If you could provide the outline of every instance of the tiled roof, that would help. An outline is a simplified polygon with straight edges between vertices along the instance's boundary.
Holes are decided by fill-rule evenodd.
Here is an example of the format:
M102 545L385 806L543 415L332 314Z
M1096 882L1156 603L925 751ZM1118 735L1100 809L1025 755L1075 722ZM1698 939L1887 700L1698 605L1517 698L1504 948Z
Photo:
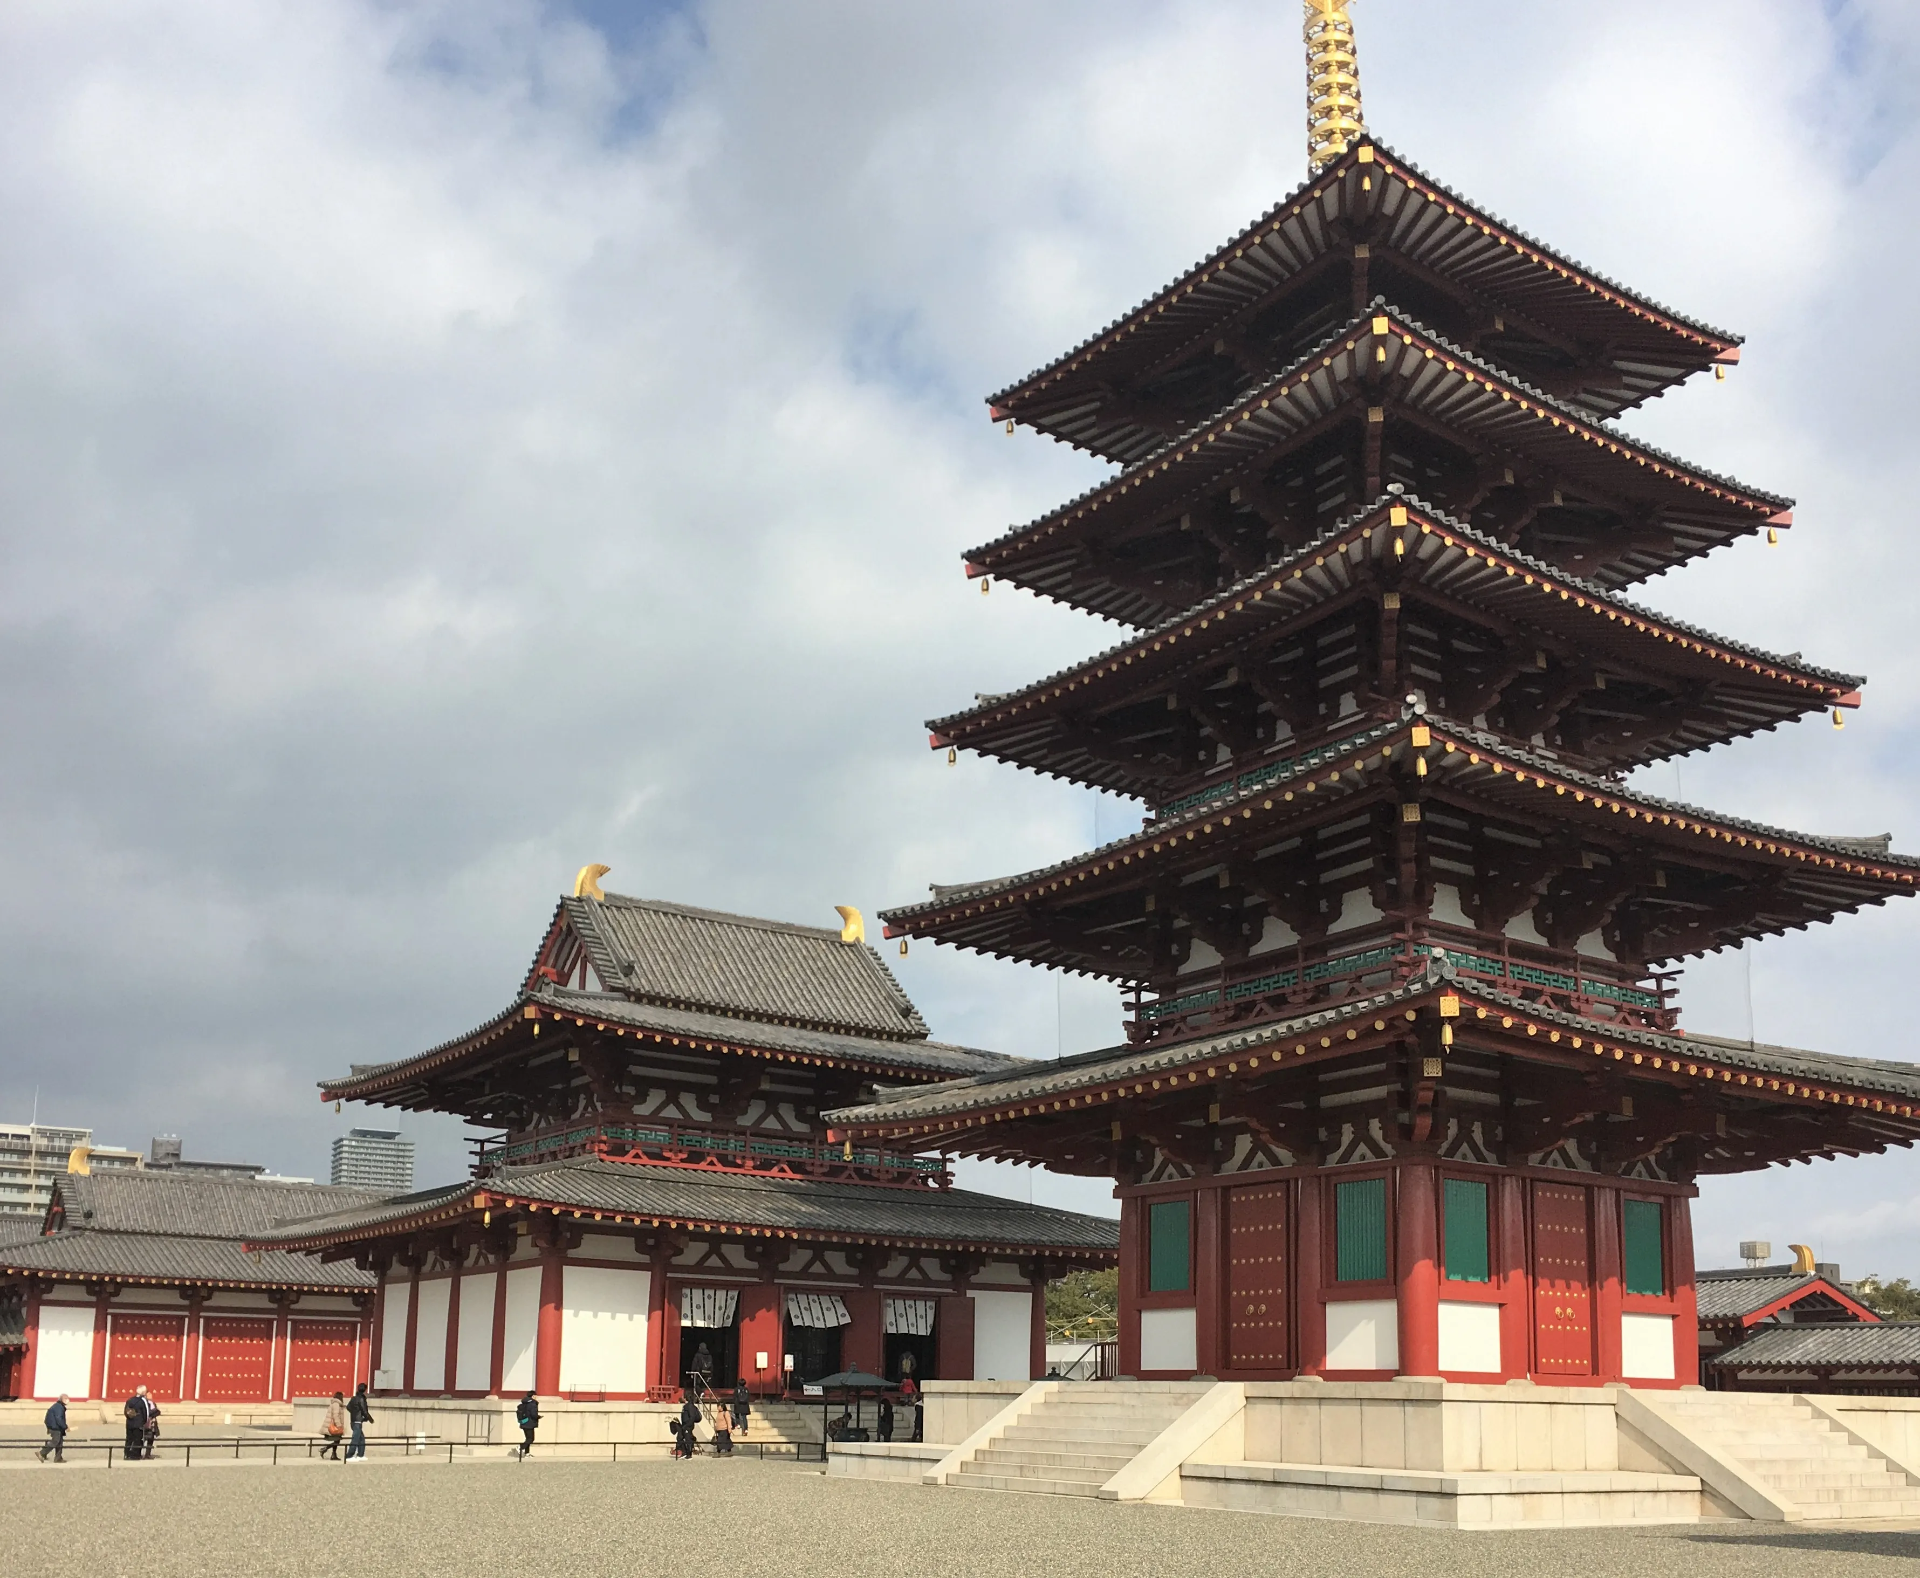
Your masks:
M34 1275L65 1280L110 1280L131 1284L143 1283L286 1288L321 1291L372 1289L376 1278L347 1262L323 1263L302 1255L276 1251L248 1254L237 1240L145 1232L86 1231L56 1234L31 1244L0 1249L0 1277Z
M1825 1277L1813 1274L1760 1275L1712 1273L1703 1273L1696 1276L1696 1294L1699 1317L1702 1322L1737 1321L1788 1298L1812 1292L1850 1297L1844 1289L1834 1287Z
M140 1170L59 1176L54 1185L56 1206L64 1208L62 1227L69 1233L93 1231L234 1240L279 1221L364 1205L383 1197L380 1191L336 1186L271 1183Z
M44 1212L37 1212L32 1215L11 1213L0 1215L0 1247L7 1247L15 1244L31 1242L41 1236L44 1230Z
M1244 1029L1141 1048L1123 1046L1077 1055L1015 1073L954 1081L823 1114L831 1124L862 1130L943 1119L964 1113L1146 1077L1314 1035L1377 1015L1447 986L1466 999L1541 1026L1570 1030L1608 1045L1710 1063L1721 1068L1882 1094L1909 1103L1920 1100L1920 1065L1840 1056L1689 1034L1683 1036L1602 1023L1508 993L1456 971L1450 962L1427 959L1420 974L1393 988L1303 1015Z
M1710 1360L1709 1367L1723 1371L1896 1370L1912 1371L1920 1367L1920 1322L1876 1322L1767 1326L1746 1341Z
M1386 229L1373 237L1375 245L1400 250L1442 272L1466 275L1477 296L1543 302L1548 319L1572 309L1583 316L1586 335L1596 343L1617 336L1620 323L1667 321L1678 334L1713 342L1692 364L1698 365L1719 348L1740 344L1738 337L1680 314L1581 265L1442 185L1380 142L1364 144L1383 190L1374 202L1385 209ZM1163 363L1182 345L1200 344L1219 322L1246 313L1330 248L1351 242L1352 232L1322 207L1323 198L1340 208L1343 181L1362 155L1359 143L1348 154L1295 190L1218 249L1089 339L990 398L993 406L1024 402L1083 365L1102 383L1114 377L1107 358L1130 347L1133 361ZM1632 389L1618 394L1595 390L1586 397L1604 410L1634 403L1666 387L1685 367L1654 370L1642 345L1631 371ZM1516 270L1528 284L1516 294L1496 276ZM1395 187L1407 188L1408 201L1394 203ZM1270 238L1280 243L1276 253L1265 244ZM1617 320L1609 334L1605 319Z
M378 1205L253 1235L252 1243L318 1247L378 1236L382 1229L397 1231L412 1220L468 1211L482 1194L495 1204L510 1200L652 1220L805 1233L822 1237L1028 1250L1115 1252L1119 1225L1113 1220L959 1190L897 1189L591 1161L564 1161L521 1168L506 1168L486 1178L386 1201Z
M348 1076L320 1082L326 1097L396 1092L442 1068L455 1066L477 1049L468 1046L475 1038L519 1016L530 1005L588 1021L741 1047L825 1058L886 1069L924 1070L936 1074L963 1075L1021 1065L1025 1060L1008 1055L927 1040L897 1041L767 1023L735 1017L635 1003L617 995L543 985L519 997L511 1007L478 1028L410 1059L375 1065L355 1065Z
M925 1038L927 1027L878 954L866 944L842 942L839 929L801 926L608 893L603 900L567 898L560 905L590 953L604 986L649 1004L750 1019L794 1022L855 1035L905 1039Z

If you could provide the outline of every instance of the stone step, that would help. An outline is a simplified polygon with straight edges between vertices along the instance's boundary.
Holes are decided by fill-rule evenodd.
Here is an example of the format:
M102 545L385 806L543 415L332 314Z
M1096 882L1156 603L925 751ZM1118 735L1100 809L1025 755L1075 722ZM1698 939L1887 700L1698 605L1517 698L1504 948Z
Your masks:
M1807 1503L1799 1507L1806 1521L1847 1521L1877 1519L1920 1519L1920 1497L1892 1500L1853 1500L1841 1502Z
M1009 1477L1089 1484L1097 1487L1112 1477L1112 1472L1103 1467L1075 1467L1052 1463L1030 1463L1003 1457L989 1462L976 1459L966 1465L965 1472L995 1477Z
M1171 1422L1186 1412L1186 1408L1145 1408L1131 1409L1051 1406L1042 1404L1028 1411L1022 1418L1070 1419L1076 1422L1122 1425L1153 1420Z
M1780 1472L1762 1472L1755 1475L1762 1483L1787 1493L1794 1499L1807 1497L1822 1489L1850 1490L1861 1489L1887 1494L1906 1494L1911 1488L1904 1477L1878 1468L1863 1468L1856 1470L1837 1469L1814 1465L1805 1468Z
M1876 1461L1874 1455L1866 1447L1836 1436L1825 1440L1803 1436L1775 1441L1754 1441L1750 1439L1714 1436L1703 1432L1695 1435L1725 1453L1755 1463L1811 1456L1838 1461Z
M994 1464L1004 1463L1098 1471L1110 1477L1133 1459L1126 1455L1108 1455L1014 1449L996 1446L982 1449L969 1460L970 1464L983 1467Z
M960 1488L1090 1497L1097 1496L1098 1485L1079 1482L1016 1477L1000 1475L978 1475L964 1469L954 1476L952 1483Z

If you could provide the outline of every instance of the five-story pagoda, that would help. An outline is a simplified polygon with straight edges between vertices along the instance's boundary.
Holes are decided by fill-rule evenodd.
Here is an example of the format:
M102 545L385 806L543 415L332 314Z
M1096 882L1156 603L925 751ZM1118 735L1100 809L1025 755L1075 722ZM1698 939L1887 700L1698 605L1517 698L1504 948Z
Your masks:
M1128 639L1078 666L931 724L935 749L967 749L1144 801L1140 832L1038 872L934 889L931 901L887 913L888 931L1096 975L1132 991L1126 1046L841 1110L834 1133L1114 1176L1123 1202L1122 1364L1129 1374L1692 1381L1697 1364L1688 1206L1697 1176L1911 1143L1920 1070L1683 1034L1664 966L1912 891L1920 864L1871 839L1796 834L1658 798L1628 784L1631 768L1858 702L1860 680L1664 618L1628 595L1639 581L1790 521L1789 501L1656 450L1613 425L1618 414L1738 355L1738 341L1594 274L1431 180L1364 132L1343 5L1309 4L1312 178L1210 257L1086 344L993 398L991 412L1117 462L1107 483L965 555L968 575L1005 580L1130 626Z

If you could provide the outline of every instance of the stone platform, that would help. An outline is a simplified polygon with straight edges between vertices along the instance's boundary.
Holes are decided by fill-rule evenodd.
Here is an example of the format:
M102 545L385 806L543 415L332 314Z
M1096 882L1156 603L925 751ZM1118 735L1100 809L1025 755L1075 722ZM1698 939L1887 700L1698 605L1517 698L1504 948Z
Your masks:
M1920 1519L1920 1400L1591 1387L1477 1386L1413 1379L1374 1383L1220 1383L927 1383L925 1445L846 1444L831 1449L828 1472L837 1476L1376 1522L1482 1529L1744 1521L1779 1523Z

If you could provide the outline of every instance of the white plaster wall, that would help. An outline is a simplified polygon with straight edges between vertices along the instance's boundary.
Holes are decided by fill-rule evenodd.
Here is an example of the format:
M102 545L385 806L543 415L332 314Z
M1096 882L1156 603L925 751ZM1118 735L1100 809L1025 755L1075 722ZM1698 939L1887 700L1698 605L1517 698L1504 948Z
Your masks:
M1190 1308L1143 1310L1140 1315L1140 1368L1145 1371L1176 1371L1191 1374L1197 1369L1197 1311Z
M1470 928L1474 924L1462 908L1457 887L1449 884L1435 884L1433 900L1429 908L1429 916L1432 920Z
M1501 1307L1493 1304L1463 1301L1441 1301L1438 1308L1438 1333L1439 1367L1444 1372L1497 1372L1501 1371Z
M1531 911L1525 911L1509 920L1502 933L1510 939L1545 946L1548 940L1539 932Z
M447 1277L419 1283L417 1290L419 1303L415 1326L415 1347L413 1373L413 1390L417 1393L437 1393L445 1389L447 1380L445 1370L447 1326L451 1305L451 1282Z
M1031 1342L1032 1292L971 1292L975 1321L973 1376L980 1380L1031 1380Z
M649 1271L570 1266L564 1268L560 1387L564 1391L644 1392L646 1388L646 1340L651 1275Z
M1385 918L1367 889L1353 889L1341 894L1341 911L1328 928L1329 935L1378 922Z
M1624 1314L1622 1318L1621 1344L1622 1374L1629 1379L1649 1379L1672 1380L1675 1374L1674 1317L1654 1314Z
M972 1280L977 1284L985 1283L1024 1289L1030 1286L1028 1279L1016 1264L1009 1262L995 1262L984 1265Z
M541 1270L536 1266L508 1271L503 1348L502 1391L508 1395L518 1395L533 1388L535 1381L535 1365Z
M410 1282L395 1279L387 1281L382 1306L381 1329L381 1367L375 1378L375 1386L386 1389L399 1389L404 1372L407 1319L411 1298L412 1286Z
M78 1400L89 1396L94 1317L92 1306L55 1305L43 1302L38 1311L34 1388L36 1397L56 1397L63 1392Z
M1299 941L1298 935L1286 922L1270 914L1264 920L1260 938L1249 951L1249 956L1256 956L1284 947L1291 947Z
M1397 1344L1397 1300L1371 1300L1327 1303L1326 1308L1327 1351L1326 1368L1334 1370L1398 1370L1399 1358Z
M494 1303L499 1273L466 1275L460 1281L459 1323L454 1391L484 1391L490 1389Z

